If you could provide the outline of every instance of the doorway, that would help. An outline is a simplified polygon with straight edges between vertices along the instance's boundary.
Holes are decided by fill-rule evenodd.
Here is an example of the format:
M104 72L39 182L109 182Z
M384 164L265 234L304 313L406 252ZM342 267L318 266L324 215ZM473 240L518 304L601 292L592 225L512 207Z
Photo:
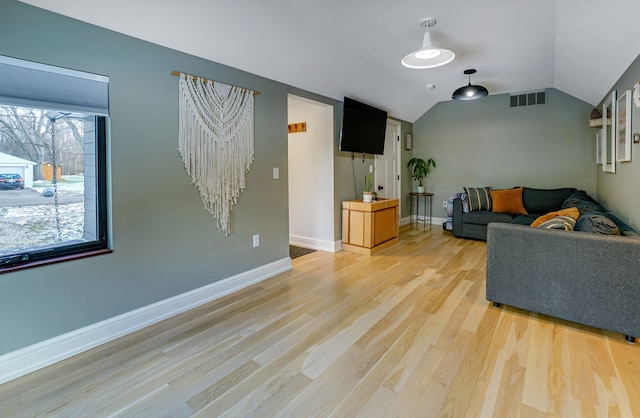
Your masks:
M334 252L336 251L334 235L334 206L334 183L333 106L293 95L288 95L288 124L304 124L306 130L288 134L288 187L289 243L298 247Z

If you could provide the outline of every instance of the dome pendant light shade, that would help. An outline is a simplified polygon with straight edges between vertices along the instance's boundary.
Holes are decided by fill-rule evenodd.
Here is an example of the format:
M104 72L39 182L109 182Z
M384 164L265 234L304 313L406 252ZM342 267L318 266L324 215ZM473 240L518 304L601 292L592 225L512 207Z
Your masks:
M457 100L473 100L481 98L486 96L489 94L487 89L483 86L477 85L472 85L470 81L471 74L477 73L475 69L469 69L464 71L464 75L465 74L469 76L469 85L461 87L455 90L452 96L452 99Z
M424 34L422 46L419 50L414 51L407 55L402 60L402 65L408 68L417 69L435 68L446 64L450 62L455 58L455 54L449 50L433 46L431 35L428 28L436 24L436 20L429 18L423 20L420 22L421 26L426 27L428 31Z

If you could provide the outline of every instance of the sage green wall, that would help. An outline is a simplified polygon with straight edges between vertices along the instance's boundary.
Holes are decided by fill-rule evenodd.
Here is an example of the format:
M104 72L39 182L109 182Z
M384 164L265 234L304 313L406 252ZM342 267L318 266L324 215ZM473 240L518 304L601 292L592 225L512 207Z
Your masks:
M632 144L632 161L616 163L616 173L605 173L600 170L601 166L598 166L597 182L598 198L602 204L636 229L640 231L640 195L637 191L640 177L640 144ZM611 90L616 90L618 98L627 90L632 90L635 83L640 80L640 56L634 60L627 70L614 85ZM640 109L632 104L632 132L640 133ZM602 110L602 101L598 106ZM611 91L605 96L609 96Z
M0 275L0 355L238 274L288 257L287 150L287 93L319 100L318 96L229 67L142 41L33 7L13 0L3 2L0 14L0 54L110 76L110 178L113 254L105 255ZM216 227L216 221L204 208L197 192L186 173L177 149L178 117L178 78L170 74L173 69L258 90L255 107L255 160L247 177L245 190L232 214L232 235L226 238ZM261 247L252 248L252 234L261 234ZM272 167L280 167L280 180L272 180ZM323 99L333 105L339 102Z
M520 185L537 188L576 187L592 194L596 193L596 177L594 131L588 127L588 119L592 106L558 90L548 89L547 105L509 108L509 94L491 95L477 101L448 101L439 103L414 122L414 156L435 159L437 166L426 180L426 189L434 194L434 217L447 217L441 203L466 186L491 186L495 188L507 188Z

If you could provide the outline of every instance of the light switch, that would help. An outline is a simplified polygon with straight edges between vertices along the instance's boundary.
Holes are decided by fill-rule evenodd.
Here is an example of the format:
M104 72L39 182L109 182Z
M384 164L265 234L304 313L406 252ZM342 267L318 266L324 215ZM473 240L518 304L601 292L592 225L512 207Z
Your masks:
M274 167L273 170L273 179L279 179L279 169L278 167Z

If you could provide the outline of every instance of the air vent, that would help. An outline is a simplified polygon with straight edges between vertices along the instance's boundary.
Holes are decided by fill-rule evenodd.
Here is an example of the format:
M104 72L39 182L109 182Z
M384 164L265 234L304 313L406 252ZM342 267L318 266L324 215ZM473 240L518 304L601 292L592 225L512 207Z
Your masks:
M517 107L537 105L546 104L547 99L546 94L546 89L541 91L529 92L514 94L510 95L510 107Z

